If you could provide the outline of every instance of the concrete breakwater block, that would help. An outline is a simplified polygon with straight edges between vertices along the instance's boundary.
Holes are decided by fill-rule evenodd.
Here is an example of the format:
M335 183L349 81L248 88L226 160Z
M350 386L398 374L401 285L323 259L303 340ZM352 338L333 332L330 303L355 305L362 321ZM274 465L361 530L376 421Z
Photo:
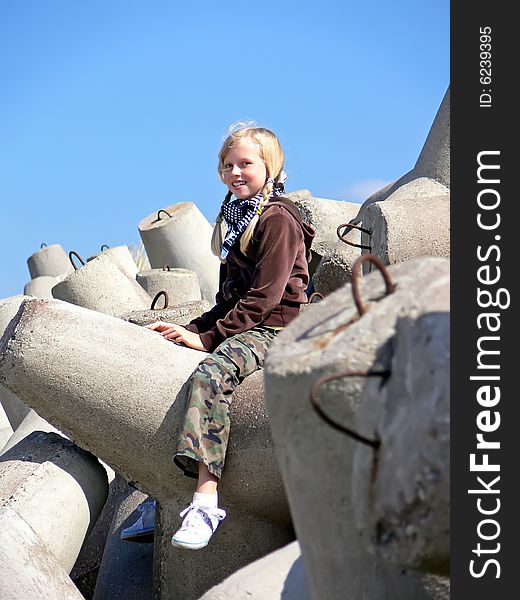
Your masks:
M104 249L101 253L103 253L113 258L128 274L133 279L137 278L138 268L129 249L125 244L120 246L116 246Z
M310 265L311 276L313 275L321 259L331 251L338 241L336 230L340 224L348 222L357 215L360 205L353 203L312 197L310 190L302 189L284 195L294 202L298 209L303 221L313 227L316 233L312 246L313 259Z
M393 336L397 317L414 313L437 283L448 276L450 261L440 258L421 258L388 268L396 287L394 292L387 295L379 272L360 279L359 292L368 311L359 318L349 283L303 313L280 334L270 348L264 371L267 409L298 540L301 546L311 598L324 600L348 597L370 600L378 598L430 598L423 587L420 574L408 570L404 575L399 568L384 562L364 549L357 527L351 494L353 458L358 442L330 426L313 408L310 401L311 392L318 378L346 371L364 372L377 367L377 355ZM323 410L337 421L352 427L360 402L364 379L359 377L341 377L322 386L317 391Z
M239 570L224 581L204 594L199 600L225 600L236 599L267 600L308 600L308 593L299 544L295 541Z
M21 423L12 434L3 447L0 447L0 456L9 450L28 436L35 431L46 432L53 432L62 435L60 431L43 419L33 410L31 408Z
M194 369L207 354L168 342L156 333L116 318L59 301L28 300L8 327L0 349L0 381L84 448L89 450L163 505L177 501L175 528L181 524L177 514L191 501L194 485L173 463L172 456L185 413L187 380ZM167 590L181 590L183 599L195 598L242 566L288 543L294 538L287 501L262 401L263 394L255 387L262 379L260 372L246 379L237 390L232 407L232 428L225 471L219 489L223 506L233 508L231 518L226 519L227 533L205 551L207 580L192 577L198 557L181 552L178 561L162 561L174 574L162 581ZM164 553L173 549L169 543L173 530L169 527L162 537Z
M190 321L211 309L211 305L205 300L201 300L189 302L175 306L170 306L166 309L160 308L161 304L165 298L160 298L157 303L158 308L151 310L134 311L121 315L120 318L131 323L142 326L150 324L156 321L164 321L184 325L188 324Z
M60 244L54 244L49 246L45 246L30 256L27 260L28 268L32 279L43 276L58 277L64 276L73 271L73 267L66 253Z
M107 251L102 253L68 276L62 281L53 287L52 292L54 298L96 311L115 316L134 310L149 308L152 300L142 287L120 265Z
M120 539L121 530L135 523L140 515L136 509L139 504L146 499L146 495L130 486L118 475L110 485L110 495L113 505L113 515L111 520L94 593L93 600L153 600L153 562L154 550L153 543L129 543Z
M27 283L24 287L23 295L26 295L39 298L46 298L48 299L53 298L51 290L55 285L61 281L62 277L46 276L38 276Z
M2 405L0 403L0 454L2 449L5 445L13 433L12 427L8 418Z
M191 202L181 202L166 207L145 217L137 226L152 269L163 268L166 264L171 268L182 268L195 271L199 278L201 293L203 299L213 302L218 289L218 281L220 261L211 251L212 227L196 205Z
M380 556L391 563L449 576L450 552L450 341L449 278L445 277L432 289L421 310L413 317L398 318L392 356L388 363L391 374L385 383L368 378L365 386L356 428L363 436L380 439L380 447L376 450L362 444L358 445L354 459L353 486L354 509L360 530L368 546Z
M2 600L40 600L44 598L49 598L53 600L85 600L56 558L27 522L10 506L0 506L0 591Z
M161 291L167 292L170 307L194 301L200 301L202 297L197 272L187 269L164 267L160 269L152 269L140 272L136 278L137 282L142 286L152 299Z
M361 233L362 243L371 247L370 252L376 256L385 264L394 264L418 257L425 256L439 256L449 258L450 254L450 194L444 194L438 196L405 198L391 197L383 202L375 202L366 208L363 220L363 227L371 231L371 235Z
M361 253L361 248L349 245L338 239L329 251L322 257L312 278L315 291L320 293L324 296L328 295L345 284L351 281L353 265ZM352 243L360 245L361 241L360 231L356 229L352 229L343 237Z
M25 417L29 412L30 408L26 405L14 394L9 390L2 386L0 381L0 403L3 407L10 422L13 431L17 429ZM0 300L0 340L8 324L16 314L23 300L32 298L29 296L21 295L17 295Z
M95 457L76 446L68 440L54 433L34 432L3 455L0 460L0 506L10 508L27 523L39 538L51 551L65 572L70 572L79 553L85 537L97 518L107 498L108 488L106 473ZM6 525L0 521L0 530L6 529Z

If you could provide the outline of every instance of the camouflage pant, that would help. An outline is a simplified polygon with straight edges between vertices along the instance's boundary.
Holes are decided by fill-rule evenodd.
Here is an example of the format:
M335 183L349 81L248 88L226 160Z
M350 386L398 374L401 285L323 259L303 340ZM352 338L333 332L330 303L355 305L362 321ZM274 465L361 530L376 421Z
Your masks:
M215 351L199 364L191 377L189 397L183 428L177 444L174 461L188 476L198 477L198 463L203 462L211 473L220 478L224 464L230 429L230 420L229 415L233 391L247 376L262 368L267 349L276 336L277 331L266 327L257 327L227 339L217 347Z

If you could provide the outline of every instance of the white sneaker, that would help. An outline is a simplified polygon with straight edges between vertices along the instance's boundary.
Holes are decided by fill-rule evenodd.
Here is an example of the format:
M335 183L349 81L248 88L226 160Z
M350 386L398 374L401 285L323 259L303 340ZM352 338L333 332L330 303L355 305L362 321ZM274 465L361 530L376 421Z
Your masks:
M127 528L122 530L120 536L121 540L128 541L146 543L152 542L154 536L156 516L156 504L154 500L148 499L139 505L137 508L141 515L133 525Z
M184 518L181 528L173 535L171 542L173 546L183 548L194 549L199 549L205 547L221 521L226 517L226 512L218 508L210 508L191 504L179 514Z

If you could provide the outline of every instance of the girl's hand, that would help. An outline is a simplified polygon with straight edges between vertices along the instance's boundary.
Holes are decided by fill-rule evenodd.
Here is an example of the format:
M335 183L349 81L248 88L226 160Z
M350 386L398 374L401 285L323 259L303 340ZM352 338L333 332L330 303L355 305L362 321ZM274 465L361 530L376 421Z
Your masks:
M156 331L164 338L173 341L177 343L181 343L188 347L205 352L205 349L198 334L188 331L185 327L175 324L160 321L144 326L144 327L151 330Z

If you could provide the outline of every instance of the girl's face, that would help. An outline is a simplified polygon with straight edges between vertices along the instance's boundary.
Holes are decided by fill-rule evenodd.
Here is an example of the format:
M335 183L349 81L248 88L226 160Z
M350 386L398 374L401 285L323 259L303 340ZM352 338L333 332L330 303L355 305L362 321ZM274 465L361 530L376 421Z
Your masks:
M243 141L231 148L224 157L222 175L224 182L232 193L239 199L246 199L256 195L261 190L265 183L267 178L267 171L264 163L260 156L260 152L257 145L248 141Z

